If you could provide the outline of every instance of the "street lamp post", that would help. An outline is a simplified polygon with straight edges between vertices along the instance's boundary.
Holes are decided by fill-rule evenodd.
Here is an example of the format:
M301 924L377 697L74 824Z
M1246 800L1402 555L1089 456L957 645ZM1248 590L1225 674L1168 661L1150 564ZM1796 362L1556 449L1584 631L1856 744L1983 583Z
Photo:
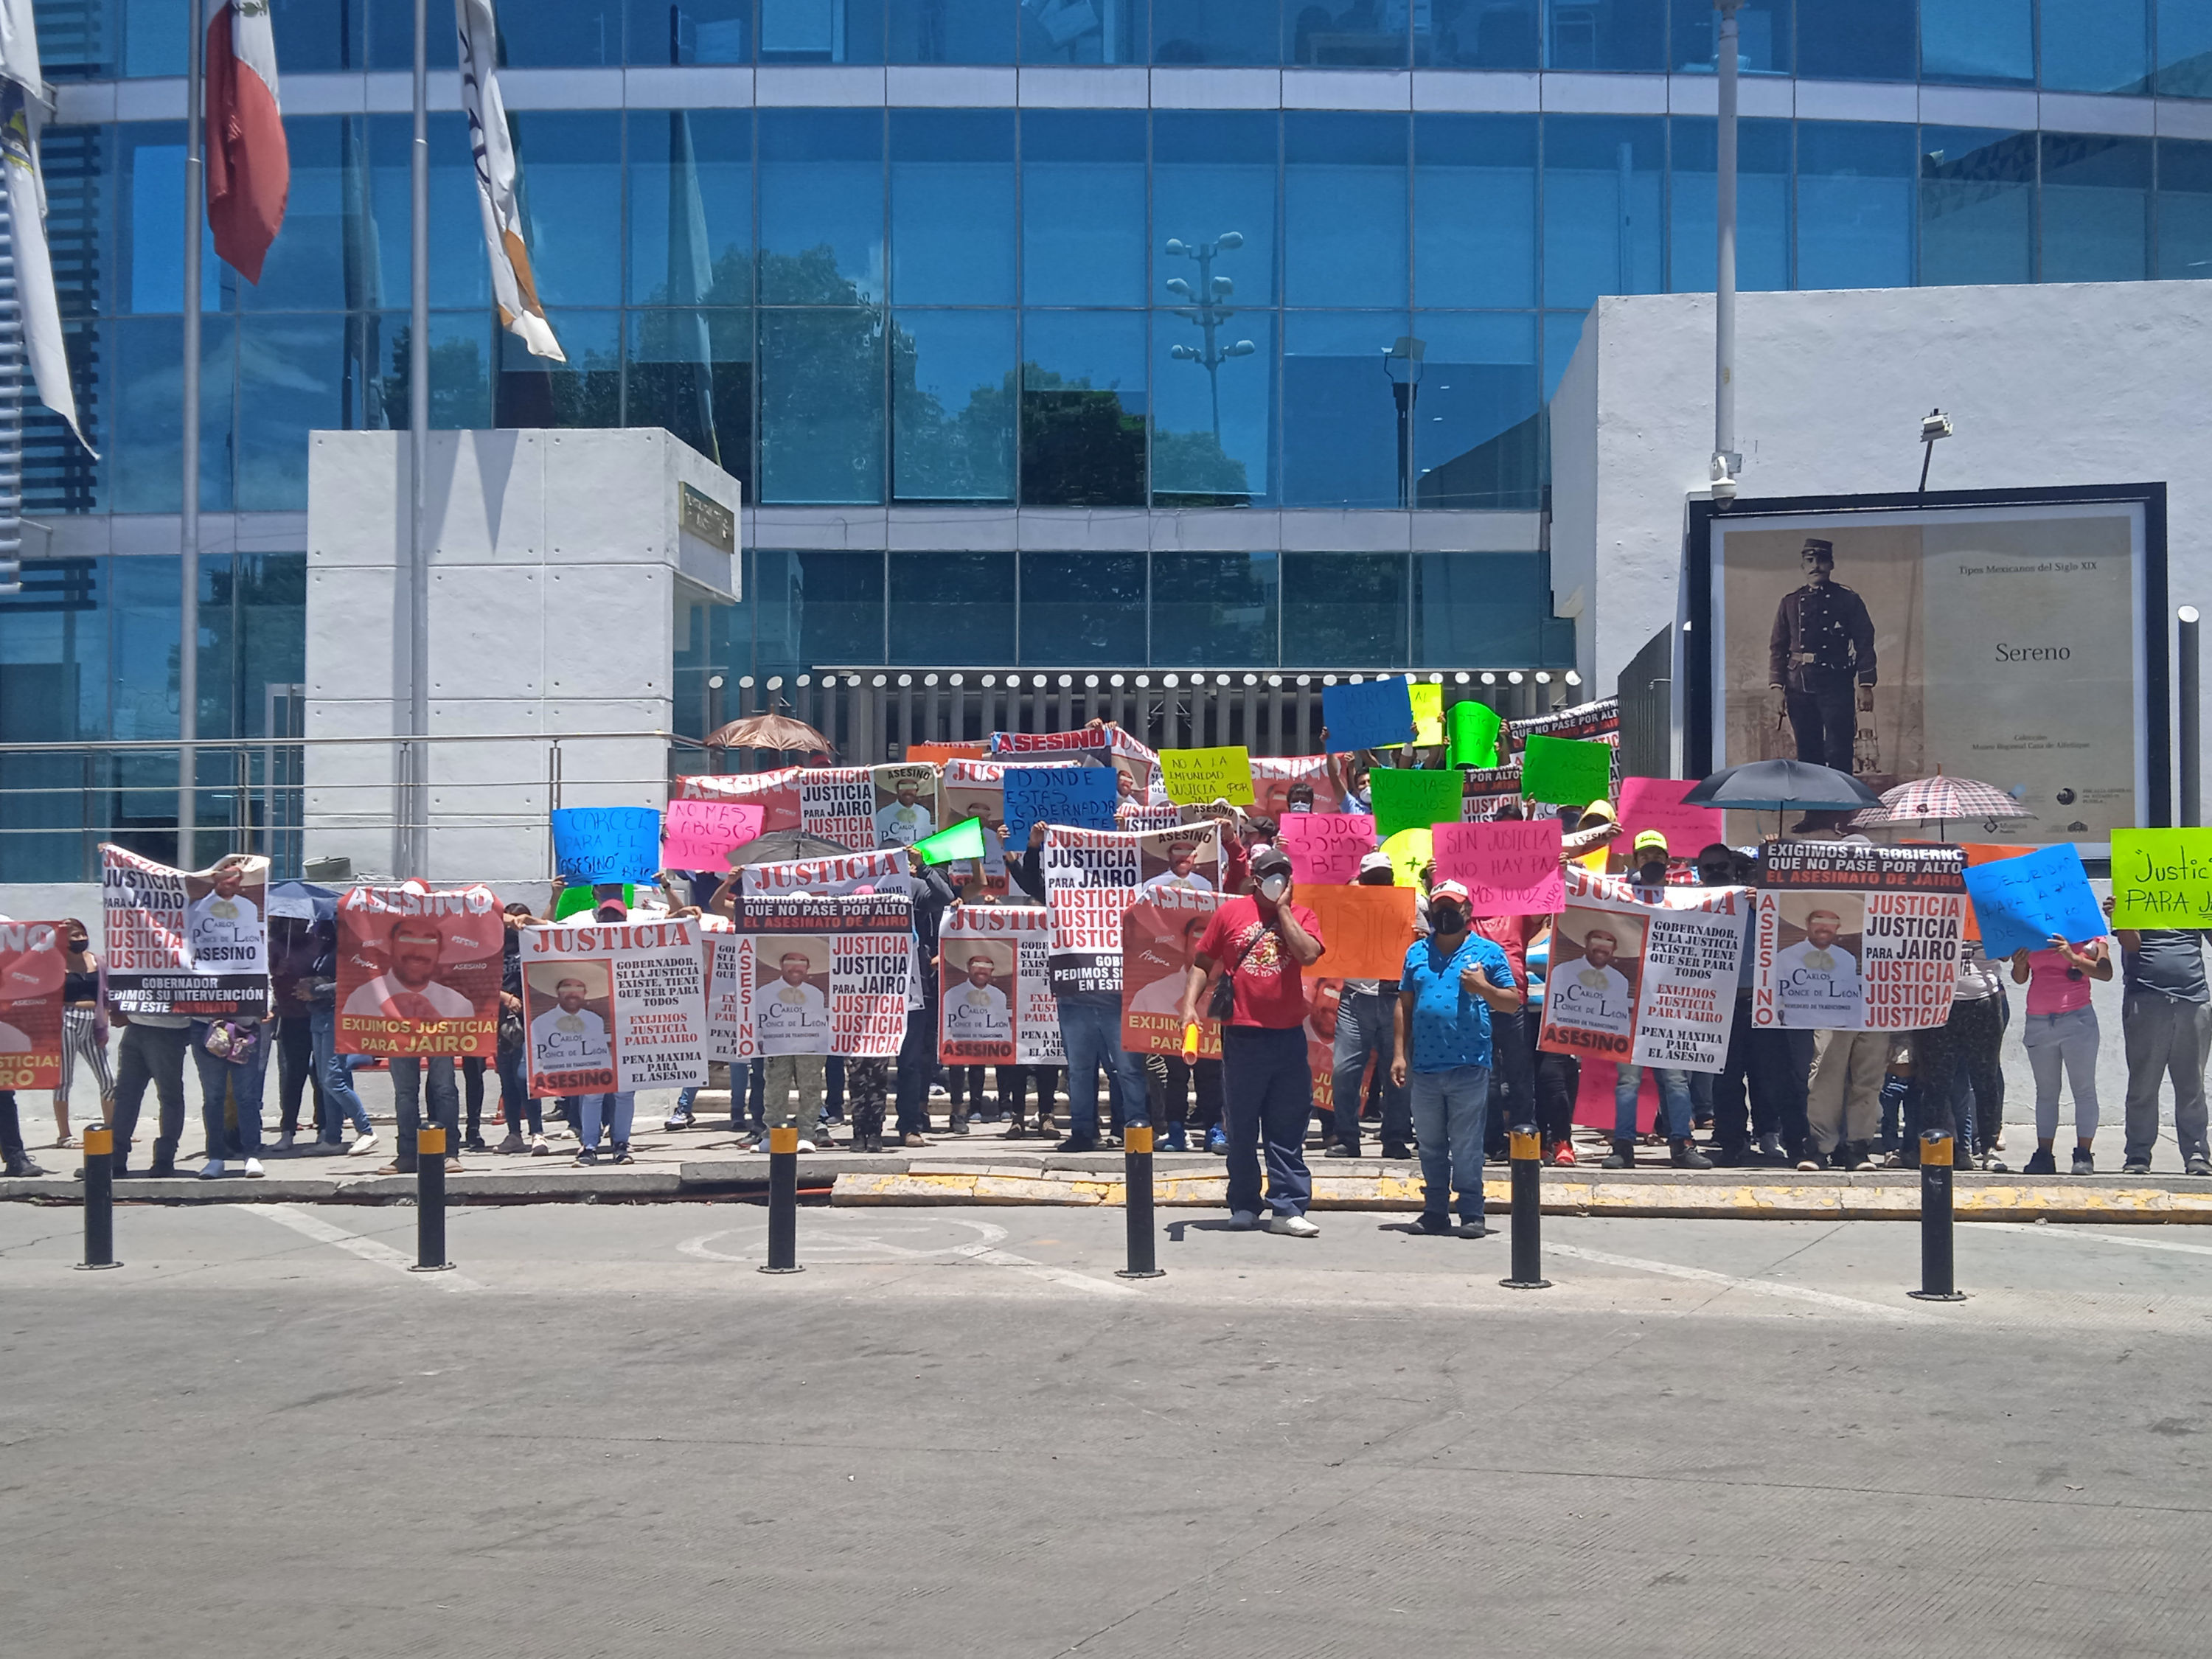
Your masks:
M1392 388L1397 415L1398 507L1405 510L1413 503L1413 418L1426 342L1411 336L1400 337L1383 355L1383 366Z
M1230 230L1209 242L1189 244L1170 238L1164 249L1169 258L1189 258L1198 264L1199 281L1195 290L1188 281L1180 276L1167 279L1165 289L1191 302L1176 312L1201 331L1202 346L1196 348L1178 344L1170 349L1171 360L1201 363L1209 375L1212 432L1218 447L1221 430L1218 369L1225 360L1252 355L1257 348L1249 338L1222 345L1218 339L1218 331L1234 314L1234 308L1222 304L1234 291L1231 278L1213 274L1213 262L1219 254L1243 247L1242 234Z

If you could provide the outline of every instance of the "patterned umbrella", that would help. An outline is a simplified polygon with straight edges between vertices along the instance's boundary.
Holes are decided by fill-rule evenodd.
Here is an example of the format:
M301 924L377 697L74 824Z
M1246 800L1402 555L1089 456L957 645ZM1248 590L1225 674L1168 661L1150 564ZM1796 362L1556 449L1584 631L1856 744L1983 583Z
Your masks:
M1942 775L1908 782L1882 793L1880 807L1870 807L1853 815L1851 827L1863 828L1905 823L1912 823L2008 819L2034 817L2011 795L1984 781Z

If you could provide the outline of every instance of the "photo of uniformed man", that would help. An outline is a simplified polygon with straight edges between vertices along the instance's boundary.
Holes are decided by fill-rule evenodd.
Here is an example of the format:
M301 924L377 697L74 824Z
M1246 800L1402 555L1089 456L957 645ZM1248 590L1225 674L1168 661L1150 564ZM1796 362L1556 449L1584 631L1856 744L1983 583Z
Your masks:
M1769 642L1769 694L1778 698L1794 734L1797 759L1853 774L1860 714L1872 712L1877 665L1875 626L1860 593L1834 580L1835 554L1832 539L1808 536L1800 555L1803 584L1783 596L1775 612Z

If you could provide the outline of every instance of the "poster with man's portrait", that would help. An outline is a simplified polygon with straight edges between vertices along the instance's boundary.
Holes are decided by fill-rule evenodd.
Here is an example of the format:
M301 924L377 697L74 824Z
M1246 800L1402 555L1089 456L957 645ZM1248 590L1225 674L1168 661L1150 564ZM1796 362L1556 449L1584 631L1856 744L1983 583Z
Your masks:
M1777 944L1772 953L1771 979L1779 1024L1802 1029L1848 1029L1859 1024L1863 1011L1865 895L1849 891L1778 894L1775 902Z
M873 819L876 847L908 846L936 832L939 787L939 768L933 764L903 763L877 766L870 769L876 805Z
M355 887L337 904L337 1049L341 1053L382 1055L494 1057L496 1051L505 924L496 896L487 885L438 892L412 882L396 888Z
M1185 1032L1181 1010L1188 973L1202 937L1219 902L1212 893L1170 890L1148 896L1128 908L1122 918L1122 1046L1127 1052L1182 1054ZM1218 1022L1200 1018L1200 1054L1204 1058L1218 1058L1222 1051ZM1200 1007L1202 1017L1206 999L1201 995Z
M1570 902L1555 924L1544 996L1545 1047L1553 1047L1554 1037L1570 1051L1625 1060L1632 1051L1638 981L1640 975L1644 927L1638 919L1611 910L1580 907Z
M616 1089L615 1018L611 972L607 963L594 961L556 961L529 963L523 973L532 1091L548 1096L609 1092Z
M755 987L752 1006L760 1052L767 1055L830 1053L830 947L823 936L762 934L755 941Z

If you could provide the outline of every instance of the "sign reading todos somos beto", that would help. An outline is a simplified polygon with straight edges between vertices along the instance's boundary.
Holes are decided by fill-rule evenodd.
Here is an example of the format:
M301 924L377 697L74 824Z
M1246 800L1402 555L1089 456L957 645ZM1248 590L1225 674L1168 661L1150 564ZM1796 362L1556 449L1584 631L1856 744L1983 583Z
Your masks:
M184 1016L258 1020L269 1008L266 900L269 860L259 856L228 858L209 870L185 873L116 847L101 845L106 994L125 1015Z
M947 1064L1065 1064L1057 1009L1048 982L1049 923L1047 909L1038 906L970 905L947 915L940 933L939 1047L941 1061Z
M1211 824L1132 832L1048 827L1042 860L1051 926L1050 969L1055 992L1091 991L1118 992L1121 989L1122 915L1131 904L1164 890L1218 893L1218 843L1216 828Z
M522 931L521 959L532 1093L549 1097L700 1085L706 1080L708 1033L702 929L695 918L643 922L530 927Z
M1960 952L1966 900L1965 852L1951 845L1887 846L1771 840L1763 846L1756 914L1753 1020L1758 1026L1862 1030L1910 1030L1941 1026L1948 1018Z
M746 896L738 915L736 933L713 934L709 988L711 1058L738 1060L773 1054L896 1055L904 1036L914 972L910 897L903 891L825 896Z
M1565 908L1554 927L1539 1047L1546 1051L1696 1072L1717 1073L1723 1069L1735 1009L1746 918L1753 895L1745 888L1647 888L1575 866L1562 872Z
M62 1038L62 998L66 931L61 921L0 921L0 1090L52 1089L58 1085Z
M404 1056L495 1056L505 927L497 896L486 885L438 891L412 881L393 887L356 887L337 906L336 1048L340 1053Z

